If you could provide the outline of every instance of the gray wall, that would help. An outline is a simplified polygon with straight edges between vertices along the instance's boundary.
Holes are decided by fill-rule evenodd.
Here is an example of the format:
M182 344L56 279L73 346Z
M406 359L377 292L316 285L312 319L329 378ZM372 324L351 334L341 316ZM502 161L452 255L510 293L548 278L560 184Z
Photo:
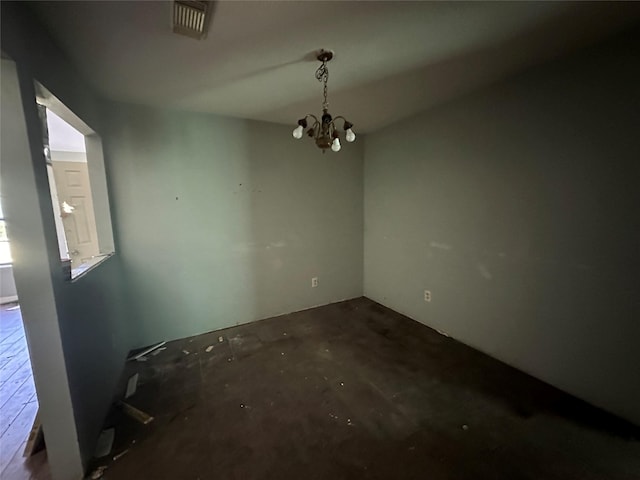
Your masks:
M81 478L84 463L90 458L105 415L111 403L127 352L131 347L130 323L123 299L121 260L117 255L75 283L65 282L62 274L45 163L43 159L40 123L37 115L33 78L38 80L96 131L102 134L97 98L81 79L42 28L22 5L2 1L2 49L17 62L24 117L18 108L11 116L5 114L5 98L14 99L13 94L3 98L2 143L2 195L14 260L14 274L19 294L47 444L49 461L55 478L61 480Z
M528 72L523 75L367 136L365 147L365 295L594 404L640 424L640 315L638 289L640 282L639 234L640 136L640 31ZM424 303L424 289L432 290L432 303Z
M111 193L130 300L138 333L136 338L139 345L174 339L362 295L363 221L363 184L362 141L346 145L340 153L322 154L309 139L293 140L290 127L271 124L113 103L108 108L109 133L105 138L105 155L112 187ZM311 277L318 276L320 286L311 289Z

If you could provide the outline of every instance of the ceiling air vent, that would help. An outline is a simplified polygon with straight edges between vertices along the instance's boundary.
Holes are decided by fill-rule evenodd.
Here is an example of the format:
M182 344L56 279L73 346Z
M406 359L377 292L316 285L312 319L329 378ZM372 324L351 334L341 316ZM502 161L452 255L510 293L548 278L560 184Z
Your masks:
M207 1L203 1L175 0L173 7L173 32L200 40L206 36L207 23L211 12L211 2Z

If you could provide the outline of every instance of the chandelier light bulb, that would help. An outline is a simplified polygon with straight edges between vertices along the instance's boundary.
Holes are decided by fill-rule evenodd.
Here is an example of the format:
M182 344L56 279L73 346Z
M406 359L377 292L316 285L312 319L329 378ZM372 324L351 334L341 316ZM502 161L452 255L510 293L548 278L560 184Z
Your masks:
M293 130L292 134L295 139L301 139L303 135L303 127L304 126L300 125Z
M347 142L351 142L355 141L356 137L356 136L352 129L350 128L346 129L345 138Z
M331 147L332 151L336 152L340 151L341 147L340 143L339 138L336 137L333 141Z

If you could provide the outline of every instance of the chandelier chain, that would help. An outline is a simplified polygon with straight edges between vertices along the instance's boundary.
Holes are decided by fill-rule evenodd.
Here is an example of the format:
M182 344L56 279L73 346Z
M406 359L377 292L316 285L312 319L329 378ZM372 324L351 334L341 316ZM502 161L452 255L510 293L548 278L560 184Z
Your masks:
M317 69L315 75L317 80L324 83L323 92L323 109L328 111L328 103L327 99L328 93L328 89L327 84L329 75L329 71L325 61L323 61L321 66Z

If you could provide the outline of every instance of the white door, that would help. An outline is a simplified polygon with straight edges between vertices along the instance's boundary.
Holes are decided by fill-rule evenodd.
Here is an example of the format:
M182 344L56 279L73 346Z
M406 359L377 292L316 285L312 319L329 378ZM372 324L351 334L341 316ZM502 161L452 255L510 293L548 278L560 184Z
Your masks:
M72 268L75 268L92 257L99 254L99 248L88 171L87 162L52 161L56 186L69 254L72 261Z

